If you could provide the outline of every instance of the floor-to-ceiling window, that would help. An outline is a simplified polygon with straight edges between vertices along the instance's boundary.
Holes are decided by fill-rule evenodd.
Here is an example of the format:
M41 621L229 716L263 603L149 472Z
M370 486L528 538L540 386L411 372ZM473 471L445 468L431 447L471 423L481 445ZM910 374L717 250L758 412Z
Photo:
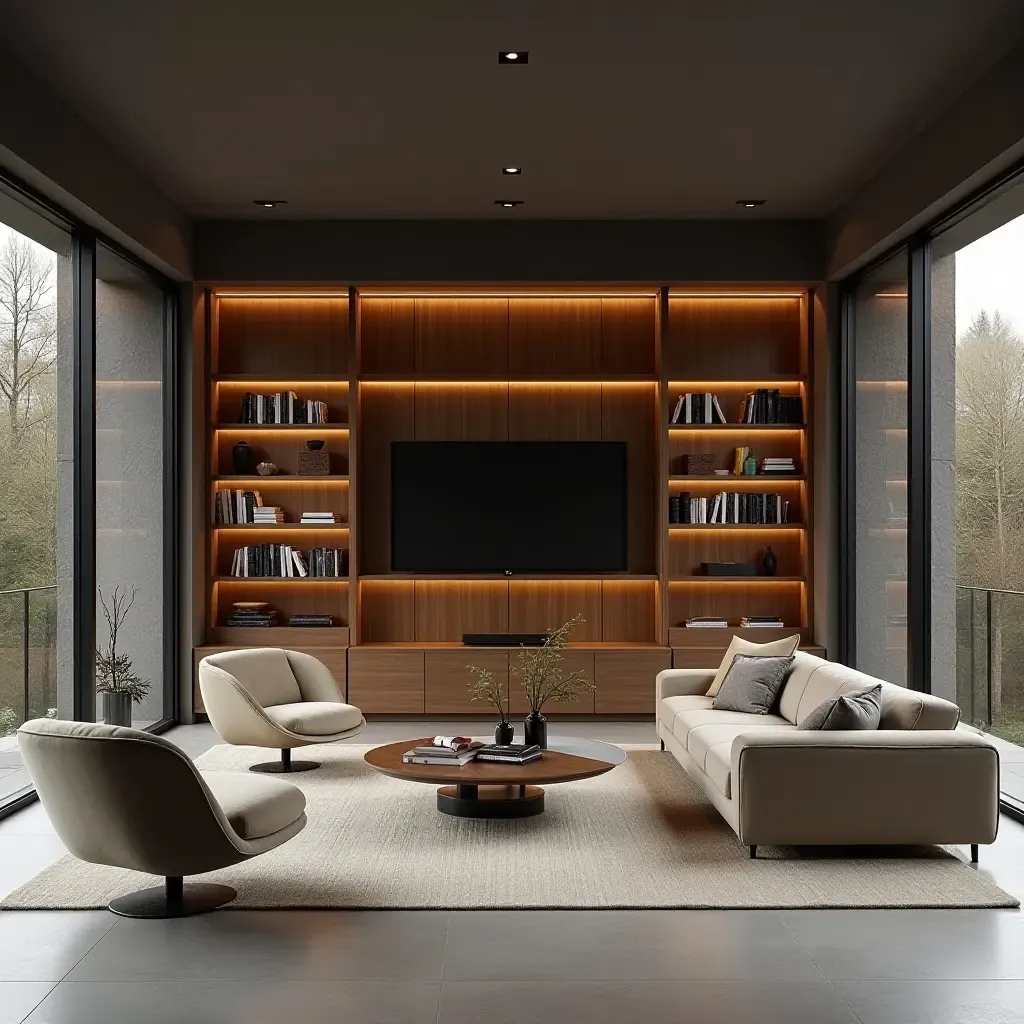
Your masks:
M67 482L69 391L73 366L71 339L70 233L36 211L0 191L0 805L26 790L30 783L17 748L16 728L28 718L56 715L71 708L71 675L58 670L58 630L67 624L70 596L64 556L70 535L60 530L58 489Z
M853 603L852 641L853 659L860 670L904 686L907 682L908 468L908 288L906 252L901 252L860 279L850 299L855 341L853 356L853 441L856 453L853 482L854 561L851 570L856 583Z

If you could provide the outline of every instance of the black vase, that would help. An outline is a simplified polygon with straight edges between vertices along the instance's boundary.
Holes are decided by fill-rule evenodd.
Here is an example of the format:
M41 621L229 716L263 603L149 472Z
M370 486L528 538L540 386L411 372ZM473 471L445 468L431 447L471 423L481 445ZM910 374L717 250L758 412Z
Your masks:
M122 692L105 692L103 696L104 724L127 727L131 727L132 706L133 702L130 694Z
M524 721L524 742L528 745L536 744L543 749L547 749L547 718L540 712L531 712Z
M243 440L236 443L232 449L232 458L234 470L237 475L253 475L254 471L255 459L253 451L248 445L246 441Z
M766 576L774 576L777 569L777 558L769 545L762 561L762 568Z
M496 744L503 745L509 745L513 742L514 736L514 726L509 721L502 721L495 727L494 738Z

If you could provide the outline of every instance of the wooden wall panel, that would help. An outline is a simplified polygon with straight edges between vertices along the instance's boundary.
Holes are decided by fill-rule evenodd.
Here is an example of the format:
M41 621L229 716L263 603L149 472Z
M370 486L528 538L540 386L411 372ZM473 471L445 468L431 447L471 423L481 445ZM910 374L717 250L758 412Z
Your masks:
M502 688L507 706L509 675L509 653L504 650L467 649L458 651L426 651L425 656L425 709L427 714L474 714L491 715L497 720L497 710L488 704L472 700L470 686L475 677L467 666L471 664L492 671Z
M668 322L663 351L663 366L668 379L720 380L758 378L762 375L799 374L803 373L802 344L802 303L800 297L756 297L690 298L670 297Z
M658 672L671 667L671 652L666 649L660 651L598 652L595 659L595 669L597 688L595 696L595 711L600 714L655 714L655 678Z
M519 661L518 652L512 650L509 654L509 710L512 715L529 714L530 708L520 681L515 675L514 671ZM543 709L544 716L593 714L595 704L594 693L591 691L580 694L579 700L561 704L550 702ZM566 675L581 670L590 681L594 682L595 656L593 652L566 650L560 666ZM518 736L516 741L523 742Z
M577 581L543 581L511 580L509 584L509 632L544 632L556 628L577 614L582 615L584 620L572 638L576 642L601 640L601 580Z
M658 590L656 581L622 581L604 580L602 584L602 639L606 642L638 642L657 643L657 598Z
M415 298L416 320L416 376L457 376L508 377L508 300L503 298L444 298Z
M743 615L779 615L786 626L803 626L803 585L799 583L773 582L739 583L717 583L687 582L669 584L669 626L674 627L684 626L687 618L697 616L722 615L732 625L737 625Z
M348 701L365 713L424 714L424 653L420 651L382 650L356 646L348 651L349 664Z
M217 343L217 361L214 372L220 374L267 374L278 380L304 374L348 374L348 297L297 297L247 298L223 297L217 300L219 332Z
M601 299L601 370L604 377L613 378L619 375L656 375L656 319L657 299L653 297L617 297Z
M390 446L392 441L413 440L415 436L414 415L414 385L398 384L360 384L359 485L360 524L359 535L359 571L363 574L377 574L391 571L390 498L391 481Z
M627 441L627 563L629 571L635 573L652 573L656 571L656 532L658 519L655 505L658 476L657 469L656 440L658 428L657 391L653 384L610 384L602 386L601 395L602 441Z
M503 581L416 580L415 585L415 639L419 642L432 642L436 641L461 642L464 632L506 632L509 628L509 604L508 583Z
M359 643L410 642L416 640L415 587L414 581L364 581L359 584L360 590Z
M574 441L596 441L602 438L601 384L546 385L513 383L509 389L509 441Z
M507 383L481 384L474 382L466 384L448 384L418 383L415 388L415 440L420 441L504 441L508 439L509 401Z
M413 377L416 367L415 300L411 298L372 297L359 298L360 335L359 344L359 373L364 374L385 374L396 377Z
M529 298L509 299L509 371L512 375L599 376L601 359L602 313L601 300L597 298Z

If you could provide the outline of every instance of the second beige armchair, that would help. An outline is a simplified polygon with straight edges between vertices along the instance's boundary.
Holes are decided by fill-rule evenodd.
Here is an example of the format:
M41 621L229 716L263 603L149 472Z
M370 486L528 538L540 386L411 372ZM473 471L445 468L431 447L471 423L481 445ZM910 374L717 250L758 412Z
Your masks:
M199 664L198 675L203 701L211 723L224 740L231 744L280 748L281 760L253 765L249 770L264 772L290 772L319 768L318 762L291 761L291 750L296 747L337 741L359 734L365 728L365 721L359 709L344 702L340 689L328 667L306 653L276 648L257 648L223 652L205 657Z

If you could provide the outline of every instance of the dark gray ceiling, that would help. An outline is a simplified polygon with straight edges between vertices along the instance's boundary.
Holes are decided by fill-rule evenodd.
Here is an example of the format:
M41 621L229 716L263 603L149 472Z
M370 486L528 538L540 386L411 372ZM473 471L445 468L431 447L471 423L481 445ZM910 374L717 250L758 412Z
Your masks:
M193 217L219 217L819 217L829 213L1022 37L1022 0L576 0L458 0L446 3L423 0L291 0L4 0L0 5L0 40ZM530 50L528 67L497 66L496 52L510 47ZM738 211L733 201L747 196L769 200L761 211ZM263 197L288 199L282 210L258 211L251 200ZM497 210L492 200L507 196L527 200L517 211ZM522 178L502 178L499 167L511 161L526 168Z

